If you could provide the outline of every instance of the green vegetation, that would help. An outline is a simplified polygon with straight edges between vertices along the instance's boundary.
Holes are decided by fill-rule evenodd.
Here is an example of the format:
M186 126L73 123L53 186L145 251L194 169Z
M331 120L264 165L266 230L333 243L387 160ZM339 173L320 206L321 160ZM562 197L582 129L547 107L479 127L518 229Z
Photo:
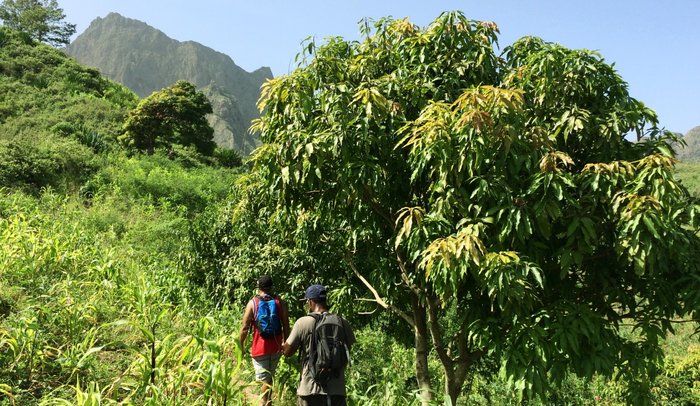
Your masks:
M64 21L65 15L56 0L3 0L0 6L0 20L4 26L27 34L31 38L37 41L45 42L53 46L58 46L67 45L70 41L70 37L75 33L76 28L75 24L71 24Z
M269 197L286 227L279 227L280 235L303 247L319 241L309 255L321 263L333 258L343 262L327 270L346 280L413 331L418 385L425 405L434 400L437 389L429 367L429 352L435 353L443 369L444 402L455 405L480 359L497 355L505 376L530 399L561 388L569 373L591 380L595 374L623 377L628 402L636 404L651 403L650 380L656 376L662 354L660 340L673 331L672 320L696 316L700 275L699 211L673 173L673 157L667 143L676 138L658 127L656 114L627 93L627 85L608 63L592 51L569 49L534 38L523 38L496 55L497 28L495 24L467 20L461 13L445 13L424 29L403 20L384 19L365 29L361 43L335 38L320 46L309 42L305 65L266 84L260 106L265 112L256 125L265 144L254 157ZM637 133L640 143L626 140L627 133ZM634 325L634 335L620 326L624 324Z
M235 345L242 310L260 273L271 273L294 318L304 313L294 300L311 281L331 286L333 308L351 320L358 337L347 382L349 405L625 404L642 371L652 371L639 393L648 402L679 405L699 403L700 347L695 336L694 292L678 299L694 286L675 266L694 251L694 228L679 230L667 220L673 207L677 224L687 224L686 212L695 209L680 182L697 198L696 166L680 164L675 178L661 138L639 146L628 144L612 132L608 141L577 148L596 134L586 123L613 120L604 110L632 109L628 117L654 122L654 114L627 96L623 83L599 57L530 39L513 45L511 60L522 75L510 76L491 49L495 26L468 21L458 14L446 14L425 30L404 21L381 20L361 44L335 39L313 50L306 66L268 85L267 112L258 126L269 144L260 150L253 165L242 165L240 154L229 150L202 150L179 131L202 124L199 112L181 123L149 154L123 147L124 126L147 102L54 49L6 28L0 28L0 405L257 405L250 356ZM594 93L606 82L607 103L595 103L599 110L584 118L585 100L569 100L570 105L551 105L548 96L538 99L538 69L551 55L564 58L562 86L582 85ZM294 405L299 363L293 359L282 362L275 381L276 405ZM566 268L560 263L567 250L591 259L616 246L602 228L631 232L630 243L595 265L572 254ZM614 200L631 191L651 202L629 216L653 227L639 230L617 215L636 199ZM601 295L615 295L639 316L619 319L620 311L599 316ZM515 130L541 127L567 139L521 138ZM627 261L634 241L645 241L646 262ZM541 212L549 213L550 238L544 242ZM555 117L573 105L578 108L574 120ZM461 163L487 182L474 182L456 156L470 157ZM575 75L567 69L587 71L592 65L600 75ZM193 98L200 97L190 84L177 85ZM208 128L190 133L210 141ZM599 166L585 168L589 151ZM465 247L459 252L449 251L453 241ZM483 125L467 129L477 116ZM557 87L546 88L561 100ZM673 243L674 259L666 252Z

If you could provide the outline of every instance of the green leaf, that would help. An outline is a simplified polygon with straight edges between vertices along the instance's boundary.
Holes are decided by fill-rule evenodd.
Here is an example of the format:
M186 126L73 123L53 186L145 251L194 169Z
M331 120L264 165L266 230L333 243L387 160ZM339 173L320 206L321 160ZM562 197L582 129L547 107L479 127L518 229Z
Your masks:
M661 238L655 227L654 223L650 217L646 216L642 216L642 219L647 228L652 234L656 239L661 239Z
M576 231L579 227L580 223L580 218L578 217L574 217L572 221L569 224L567 228L567 236L572 236Z
M660 142L656 144L656 148L665 156L670 158L674 158L674 155L669 145Z

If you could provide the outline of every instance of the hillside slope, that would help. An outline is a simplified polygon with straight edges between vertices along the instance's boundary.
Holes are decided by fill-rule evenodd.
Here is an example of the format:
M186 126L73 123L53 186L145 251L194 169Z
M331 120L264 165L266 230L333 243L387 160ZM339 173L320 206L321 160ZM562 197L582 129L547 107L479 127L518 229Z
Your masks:
M258 143L257 138L247 132L251 120L258 116L256 105L260 92L260 85L272 76L270 69L264 66L250 73L236 65L230 57L193 41L181 42L170 38L160 31L140 21L124 17L116 13L111 13L103 18L98 18L66 48L66 52L77 59L80 63L98 68L105 76L126 86L142 97L172 84L178 80L186 80L194 84L208 96L213 106L214 113L210 118L210 123L215 130L214 139L219 146L236 149L248 154Z
M102 77L97 70L84 67L62 52L47 45L32 41L28 36L0 27L0 187L18 187L36 190L46 187L63 189L79 186L97 167L97 154L114 146L127 112L136 105L139 97L121 85Z
M676 146L676 150L678 153L678 157L681 161L690 162L700 162L700 126L697 126L687 132L683 137L687 145L685 146Z

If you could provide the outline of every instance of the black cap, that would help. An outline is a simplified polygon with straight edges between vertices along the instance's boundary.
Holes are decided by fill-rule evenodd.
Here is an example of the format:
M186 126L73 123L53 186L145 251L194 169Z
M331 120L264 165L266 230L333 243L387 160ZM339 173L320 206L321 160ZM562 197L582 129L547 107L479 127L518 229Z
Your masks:
M272 279L269 275L265 275L261 277L260 277L257 283L257 287L263 289L268 289L272 287L273 283Z
M311 300L326 299L327 295L327 291L325 287L319 284L315 284L308 287L305 293L304 300L313 299Z

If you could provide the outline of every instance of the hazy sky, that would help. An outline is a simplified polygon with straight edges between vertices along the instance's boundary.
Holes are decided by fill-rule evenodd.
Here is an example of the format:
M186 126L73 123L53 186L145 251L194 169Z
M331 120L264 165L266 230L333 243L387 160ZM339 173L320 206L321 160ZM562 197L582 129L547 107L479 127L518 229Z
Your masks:
M614 62L617 70L629 84L631 95L658 112L662 125L671 130L684 133L700 123L700 0L450 0L296 0L239 1L228 0L58 0L69 22L77 24L77 34L83 33L93 19L104 16L113 11L127 17L143 21L177 40L193 40L228 55L242 68L251 71L261 66L269 66L276 77L294 69L294 57L299 51L301 41L312 35L319 41L328 36L342 36L348 39L359 39L357 22L365 17L376 18L391 16L398 18L408 17L413 22L423 27L445 10L462 10L469 19L496 21L501 33L499 42L502 49L524 35L532 35L573 48L585 48L599 51L608 62Z

